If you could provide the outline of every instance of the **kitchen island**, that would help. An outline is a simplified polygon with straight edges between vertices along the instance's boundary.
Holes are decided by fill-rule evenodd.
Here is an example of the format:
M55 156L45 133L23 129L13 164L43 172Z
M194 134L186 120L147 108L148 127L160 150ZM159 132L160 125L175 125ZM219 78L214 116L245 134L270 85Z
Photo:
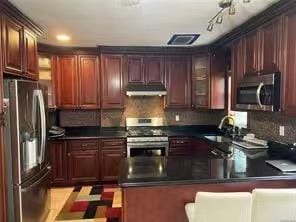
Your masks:
M292 187L296 188L296 174L285 174L270 166L265 163L266 160L271 158L266 151L247 151L233 145L229 145L229 149L233 149L231 154L224 158L211 154L194 157L146 157L128 158L121 162L119 183L123 190L123 222L134 222L138 221L145 222L185 222L187 221L184 209L185 204L189 202L194 202L195 195L197 191L221 192L228 192L251 191L255 188L288 188Z

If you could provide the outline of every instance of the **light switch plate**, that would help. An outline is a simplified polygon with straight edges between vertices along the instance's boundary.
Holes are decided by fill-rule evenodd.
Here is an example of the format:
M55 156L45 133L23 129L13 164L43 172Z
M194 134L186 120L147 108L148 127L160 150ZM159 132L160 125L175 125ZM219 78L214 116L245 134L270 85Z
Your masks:
M280 136L285 136L285 127L284 126L280 126L279 131Z
M180 116L178 115L176 115L175 118L177 122L180 121Z

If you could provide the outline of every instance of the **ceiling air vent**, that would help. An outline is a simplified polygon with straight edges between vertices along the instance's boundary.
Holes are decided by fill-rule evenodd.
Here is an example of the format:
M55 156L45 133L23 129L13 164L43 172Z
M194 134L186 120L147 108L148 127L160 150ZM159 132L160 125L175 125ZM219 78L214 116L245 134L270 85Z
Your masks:
M196 41L200 35L201 34L176 34L172 36L172 37L167 44L170 45L190 45Z

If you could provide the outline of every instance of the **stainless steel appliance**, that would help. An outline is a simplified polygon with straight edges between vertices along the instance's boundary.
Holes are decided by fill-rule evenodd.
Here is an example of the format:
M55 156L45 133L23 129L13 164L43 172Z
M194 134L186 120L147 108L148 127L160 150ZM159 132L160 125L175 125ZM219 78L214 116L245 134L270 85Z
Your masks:
M281 81L281 77L280 73L274 73L272 74L256 76L249 76L244 78L240 84L237 90L237 99L236 108L240 110L248 110L271 111L280 111L280 95Z
M163 124L163 118L126 118L126 124L128 133L127 142L127 157L144 156L168 156L168 150L169 146L168 137L165 132L161 127Z
M9 217L8 221L13 222L39 222L44 221L49 211L49 207L50 203L48 185L51 168L50 168L48 155L46 147L47 134L46 117L46 108L47 100L46 89L36 82L23 80L10 80L8 79L4 81L4 106L6 127L5 128L5 147L7 155L7 171L8 183L7 183L9 207Z

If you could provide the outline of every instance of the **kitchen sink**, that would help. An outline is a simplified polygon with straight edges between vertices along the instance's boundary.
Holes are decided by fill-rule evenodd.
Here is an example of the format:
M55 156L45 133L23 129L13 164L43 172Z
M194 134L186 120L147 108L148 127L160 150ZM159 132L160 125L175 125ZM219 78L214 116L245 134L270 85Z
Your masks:
M230 143L231 141L232 140L226 137L222 136L210 135L212 136L205 136L206 139L219 143Z

